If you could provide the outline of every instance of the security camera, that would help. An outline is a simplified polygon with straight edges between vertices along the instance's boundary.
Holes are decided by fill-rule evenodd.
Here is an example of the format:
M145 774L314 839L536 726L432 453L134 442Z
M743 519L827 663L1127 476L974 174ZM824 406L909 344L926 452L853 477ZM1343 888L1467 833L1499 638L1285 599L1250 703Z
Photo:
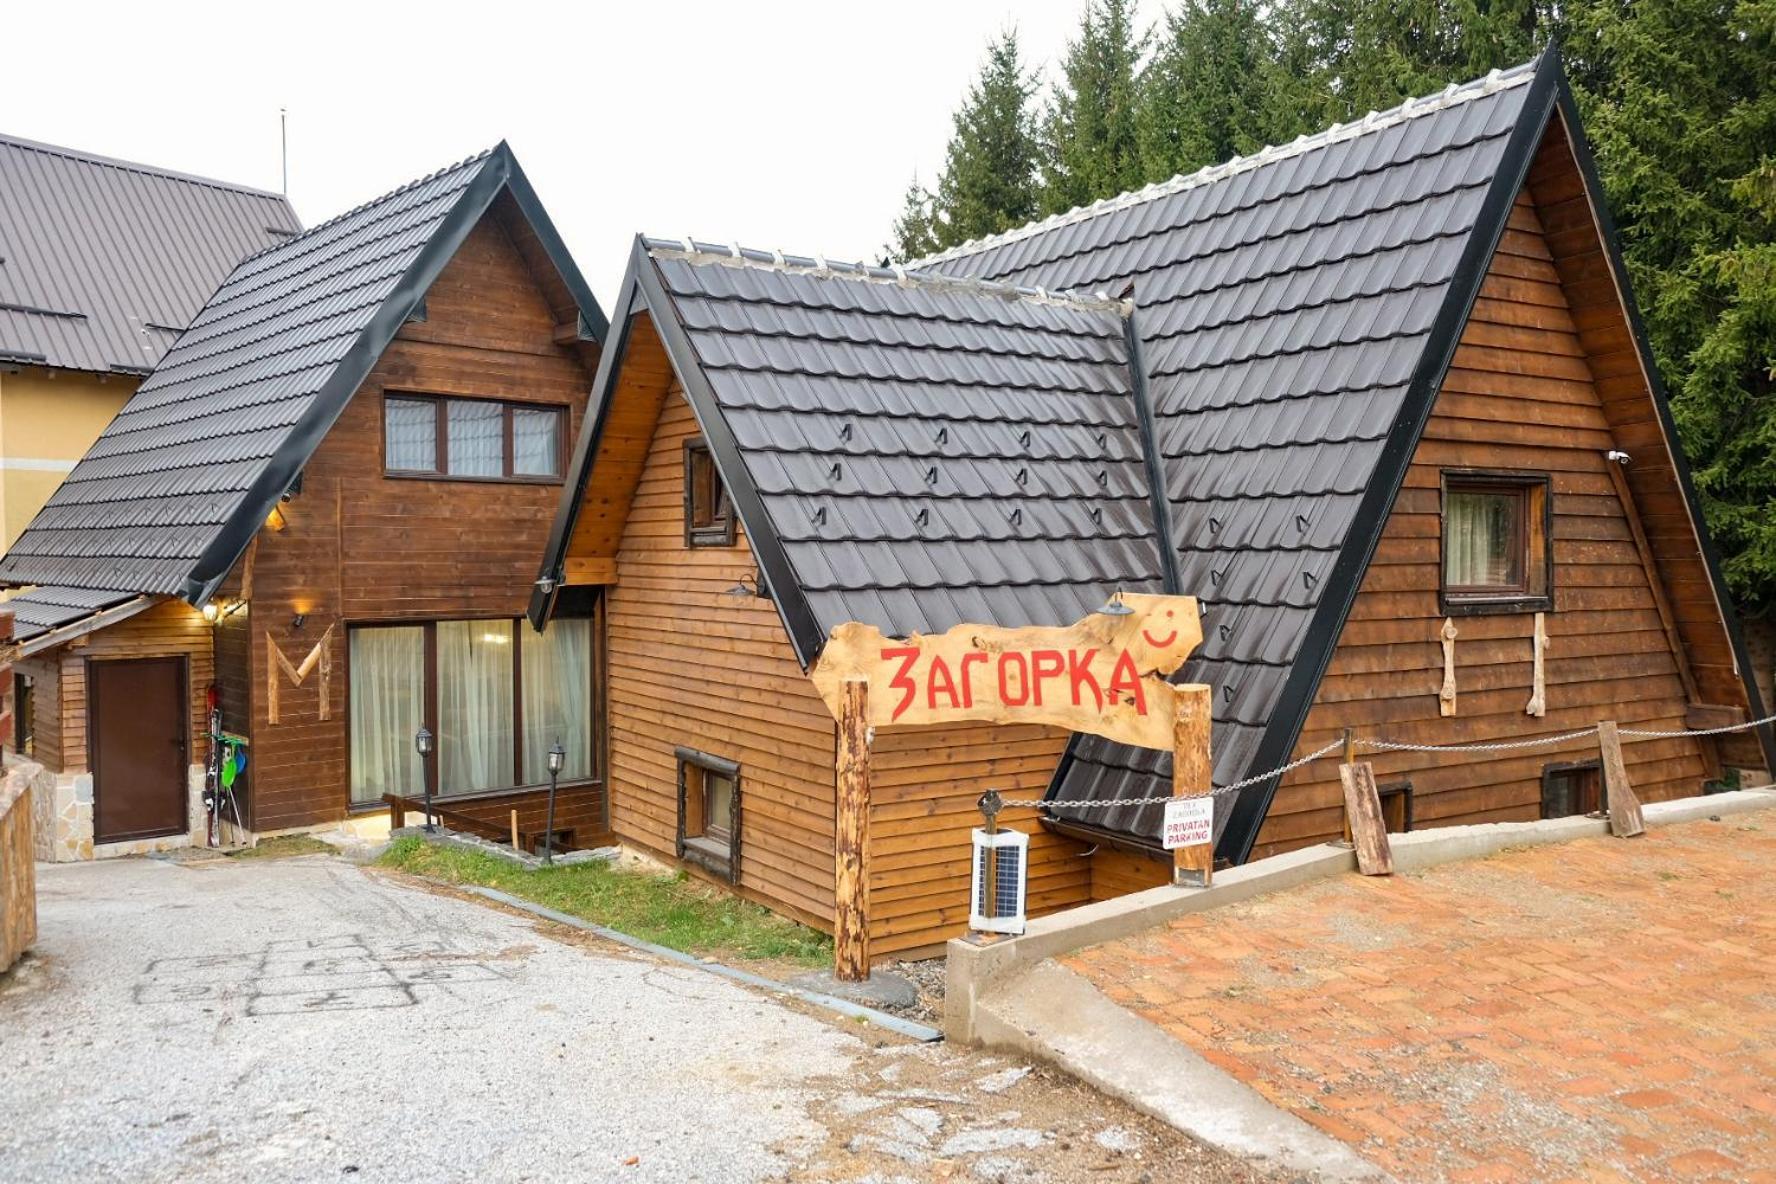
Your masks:
M1615 463L1626 466L1630 463L1630 455L1624 451L1616 449L1611 449L1606 454L1606 460Z

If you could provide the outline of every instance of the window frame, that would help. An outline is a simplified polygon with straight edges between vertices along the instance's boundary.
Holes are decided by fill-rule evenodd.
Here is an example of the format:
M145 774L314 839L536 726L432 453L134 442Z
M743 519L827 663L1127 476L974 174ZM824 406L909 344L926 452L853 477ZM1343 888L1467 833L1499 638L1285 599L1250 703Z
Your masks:
M353 801L349 759L353 745L350 699L352 685L350 633L359 629L421 627L424 670L423 726L436 737L440 736L437 625L449 622L508 622L513 628L512 682L513 720L513 785L445 794L439 784L440 757L437 748L423 763L424 783L412 792L421 794L429 787L435 800L444 803L547 790L549 781L529 782L523 780L524 744L522 629L529 627L524 617L447 617L421 619L383 618L347 621L344 681L346 689L346 773L344 789L348 812L357 813L386 809L381 800ZM601 613L582 616L558 616L562 620L585 620L590 631L591 651L587 674L590 691L590 774L585 777L559 780L558 788L600 787L606 781L605 706L601 688L605 642Z
M721 475L707 442L699 437L685 440L683 451L684 515L684 540L687 548L710 547L731 547L737 543L736 518L732 498ZM710 523L705 526L696 526L696 486L694 475L698 457L707 460L715 486L717 505L712 510Z
M741 764L694 748L679 745L674 751L677 767L677 820L675 848L677 857L682 861L696 865L732 884L738 883L741 853L743 784ZM687 772L694 769L700 773L713 773L728 778L733 786L729 833L725 844L709 839L705 830L692 832L688 810L691 794L691 778Z
M572 409L567 404L392 389L383 391L383 406L379 429L384 477L392 479L472 482L486 484L559 485L565 483ZM453 402L493 404L502 407L502 471L500 475L453 474L448 471L448 403ZM398 469L389 467L388 406L389 401L432 403L435 418L433 469ZM558 425L555 471L552 475L515 474L514 415L515 410L547 411L555 413Z
M1553 502L1551 474L1544 472L1450 468L1440 471L1438 552L1437 561L1439 615L1450 616L1553 611L1554 607ZM1451 586L1448 582L1448 540L1450 495L1463 492L1516 492L1520 499L1515 545L1521 553L1523 576L1520 586Z
M1568 817L1595 817L1608 813L1607 780L1600 757L1586 760L1547 763L1543 767L1540 780L1541 794L1539 805L1539 817L1544 820ZM1552 783L1556 778L1570 776L1577 773L1587 773L1595 775L1597 791L1596 810L1583 810L1566 814L1552 814L1548 812Z

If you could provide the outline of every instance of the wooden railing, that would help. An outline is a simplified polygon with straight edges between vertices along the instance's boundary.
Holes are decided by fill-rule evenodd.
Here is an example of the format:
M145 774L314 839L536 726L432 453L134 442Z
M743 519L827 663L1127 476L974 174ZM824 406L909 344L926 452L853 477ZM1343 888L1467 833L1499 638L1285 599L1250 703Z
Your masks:
M541 829L528 829L511 824L504 827L462 811L441 805L435 798L431 806L431 815L441 824L447 828L499 843L511 845L515 840L520 851L534 852L540 847L543 834ZM405 826L405 814L412 813L423 815L426 809L424 799L386 793L382 799L390 808L392 830ZM558 852L567 848L557 847Z

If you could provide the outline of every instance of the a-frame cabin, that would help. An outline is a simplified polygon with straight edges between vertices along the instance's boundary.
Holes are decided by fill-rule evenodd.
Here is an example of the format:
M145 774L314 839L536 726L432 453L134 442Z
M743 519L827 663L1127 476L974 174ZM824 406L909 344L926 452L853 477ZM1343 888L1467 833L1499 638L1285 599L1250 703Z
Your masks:
M1191 593L1203 603L1204 645L1177 677L1213 686L1215 784L1252 781L1217 815L1218 855L1233 862L1338 836L1341 811L1331 762L1266 776L1343 734L1404 745L1519 743L1616 720L1632 734L1748 722L1763 716L1556 54L1289 144L890 270L686 241L638 240L531 609L534 622L590 596L606 606L612 822L617 836L731 881L744 893L817 924L831 924L834 723L805 677L831 628L852 618L902 636L964 623L1068 624L1118 589ZM1100 804L1008 812L1004 820L1031 830L1031 910L1055 909L1165 881L1156 806L1121 803L1167 794L1168 757L1050 731L970 727L876 736L869 919L874 954L930 947L966 921L968 833L981 791ZM1390 748L1375 757L1395 826L1423 826L1573 813L1599 804L1594 738L1465 754ZM1720 736L1629 736L1629 775L1647 800L1694 794L1729 768L1769 769L1775 743L1767 726Z
M543 831L547 748L560 741L567 751L557 840L592 846L605 835L600 747L591 700L597 621L565 618L545 635L518 628L607 322L511 151L502 144L254 254L236 267L2 561L0 582L32 588L13 599L30 698L30 754L46 768L39 850L43 859L93 858L204 840L201 794L215 711L242 770L234 785L247 831L262 834L389 817L383 794L419 797L429 783L457 826L506 835L514 810L525 834ZM416 751L421 727L436 737L431 758Z

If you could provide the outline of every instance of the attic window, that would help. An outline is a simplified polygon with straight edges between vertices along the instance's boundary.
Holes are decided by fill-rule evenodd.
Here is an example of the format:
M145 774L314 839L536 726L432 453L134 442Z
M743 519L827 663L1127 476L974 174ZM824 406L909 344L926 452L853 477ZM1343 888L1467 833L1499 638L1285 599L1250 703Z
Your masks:
M699 439L686 442L684 454L685 508L685 538L687 547L723 547L735 545L736 537L735 522L731 503L706 443Z
M388 394L384 408L385 472L399 476L444 476L456 479L533 482L557 482L563 470L565 408L488 400Z
M1544 474L1453 472L1443 474L1441 550L1442 554L1441 596L1445 613L1551 610L1550 479Z

